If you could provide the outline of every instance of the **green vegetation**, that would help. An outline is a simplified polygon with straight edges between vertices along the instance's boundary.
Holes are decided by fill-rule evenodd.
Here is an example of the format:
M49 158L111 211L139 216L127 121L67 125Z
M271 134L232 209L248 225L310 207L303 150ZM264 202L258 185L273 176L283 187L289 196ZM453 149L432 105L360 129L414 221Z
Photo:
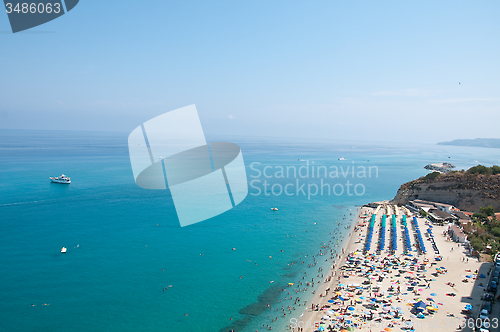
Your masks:
M487 167L482 165L478 165L473 167L471 167L468 171L467 169L467 173L472 174L491 175L493 175L500 174L500 167L496 165L495 165L491 167Z
M433 172L428 174L424 177L424 180L432 181L436 179L441 173L437 172Z
M495 211L493 207L491 205L487 207L480 207L480 211L488 216L493 216L495 215Z
M491 205L487 207L480 207L480 211L482 212L474 213L473 217L482 224L488 222L488 217L493 216L495 215L495 211L493 207Z
M472 218L473 224L464 226L464 232L468 235L468 239L473 249L479 252L484 252L493 254L500 250L500 222L494 217L495 211L492 206L480 208L481 213L475 213Z
M500 237L500 227L495 227L491 229L491 234L496 237Z
M475 251L481 252L484 251L485 248L483 243L482 240L476 237L474 237L470 239L471 246L473 247Z

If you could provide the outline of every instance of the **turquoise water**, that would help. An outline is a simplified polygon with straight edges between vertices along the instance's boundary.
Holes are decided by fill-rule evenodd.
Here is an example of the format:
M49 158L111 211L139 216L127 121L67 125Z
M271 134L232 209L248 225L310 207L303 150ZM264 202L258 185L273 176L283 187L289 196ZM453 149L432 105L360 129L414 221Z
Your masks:
M234 137L207 137L208 142L223 139L241 145L249 180L266 180L277 188L296 183L297 178L254 177L257 169L279 170L278 166L299 168L303 165L332 167L377 167L378 175L370 178L346 177L322 179L332 185L344 185L349 180L365 190L362 195L302 195L274 195L271 190L259 192L252 186L246 199L235 208L219 216L191 226L180 228L169 192L140 189L135 185L128 157L127 133L0 130L0 265L0 330L9 331L226 331L230 325L236 330L253 331L267 321L266 304L283 296L278 290L289 282L295 282L306 266L292 263L301 259L309 263L333 230L342 230L357 206L372 201L392 198L402 183L428 173L422 168L426 163L448 161L461 169L481 163L488 165L500 163L500 152L494 149L377 143L274 140ZM63 174L71 177L73 182L70 186L51 184L47 177ZM319 184L320 178L298 178L305 185ZM279 330L287 323L283 318L272 330ZM66 254L59 253L62 246L69 248ZM271 211L270 207L278 207L280 211Z

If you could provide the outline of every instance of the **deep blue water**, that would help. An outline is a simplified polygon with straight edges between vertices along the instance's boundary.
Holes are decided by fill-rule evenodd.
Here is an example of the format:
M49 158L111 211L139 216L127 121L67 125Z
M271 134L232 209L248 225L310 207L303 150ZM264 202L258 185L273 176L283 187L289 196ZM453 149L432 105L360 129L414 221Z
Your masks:
M428 173L422 166L432 162L450 161L460 169L481 163L486 165L499 164L500 150L411 144L275 140L235 137L221 138L241 145L249 182L255 180L248 196L241 204L226 213L200 223L181 228L168 190L144 190L135 185L129 161L126 133L0 130L0 331L11 331L218 331L234 323L248 331L269 323L261 312L262 304L276 299L276 289L297 279L304 266L288 265L308 255L317 253L323 242L330 240L330 232L344 229L357 205L392 198L401 184ZM279 166L299 168L303 165L332 167L376 167L379 175L366 178L344 176L322 179L332 185L346 186L346 180L364 190L362 195L315 195L273 195L271 185L275 190L298 181L306 185L320 185L319 178L256 178L257 170L269 166L267 174L275 174ZM64 173L72 178L72 185L50 184L48 177ZM287 323L282 319L272 330L278 330ZM265 179L270 185L265 193L262 184ZM66 254L59 253L62 246L69 248ZM208 141L220 140L220 137L207 137ZM270 207L278 207L280 211L271 211ZM259 295L262 303L257 305Z

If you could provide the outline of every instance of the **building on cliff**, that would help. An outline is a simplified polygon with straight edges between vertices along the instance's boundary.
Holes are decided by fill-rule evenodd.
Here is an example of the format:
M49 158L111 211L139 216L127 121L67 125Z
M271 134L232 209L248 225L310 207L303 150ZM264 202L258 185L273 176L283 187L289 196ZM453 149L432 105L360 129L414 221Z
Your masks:
M455 242L464 243L467 241L467 236L462 230L460 227L454 224L451 224L448 229L448 232L452 238Z

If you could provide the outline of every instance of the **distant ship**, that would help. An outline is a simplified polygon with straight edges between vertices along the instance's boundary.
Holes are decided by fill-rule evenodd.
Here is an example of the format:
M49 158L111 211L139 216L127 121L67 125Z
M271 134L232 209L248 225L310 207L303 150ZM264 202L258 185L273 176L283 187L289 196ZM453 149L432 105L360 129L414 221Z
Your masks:
M62 253L66 253L67 249L66 247L62 247L61 252Z
M71 182L70 178L65 176L64 174L59 177L50 177L51 182L55 183L66 184L70 184Z
M347 160L343 157L342 157L337 160L342 161Z

